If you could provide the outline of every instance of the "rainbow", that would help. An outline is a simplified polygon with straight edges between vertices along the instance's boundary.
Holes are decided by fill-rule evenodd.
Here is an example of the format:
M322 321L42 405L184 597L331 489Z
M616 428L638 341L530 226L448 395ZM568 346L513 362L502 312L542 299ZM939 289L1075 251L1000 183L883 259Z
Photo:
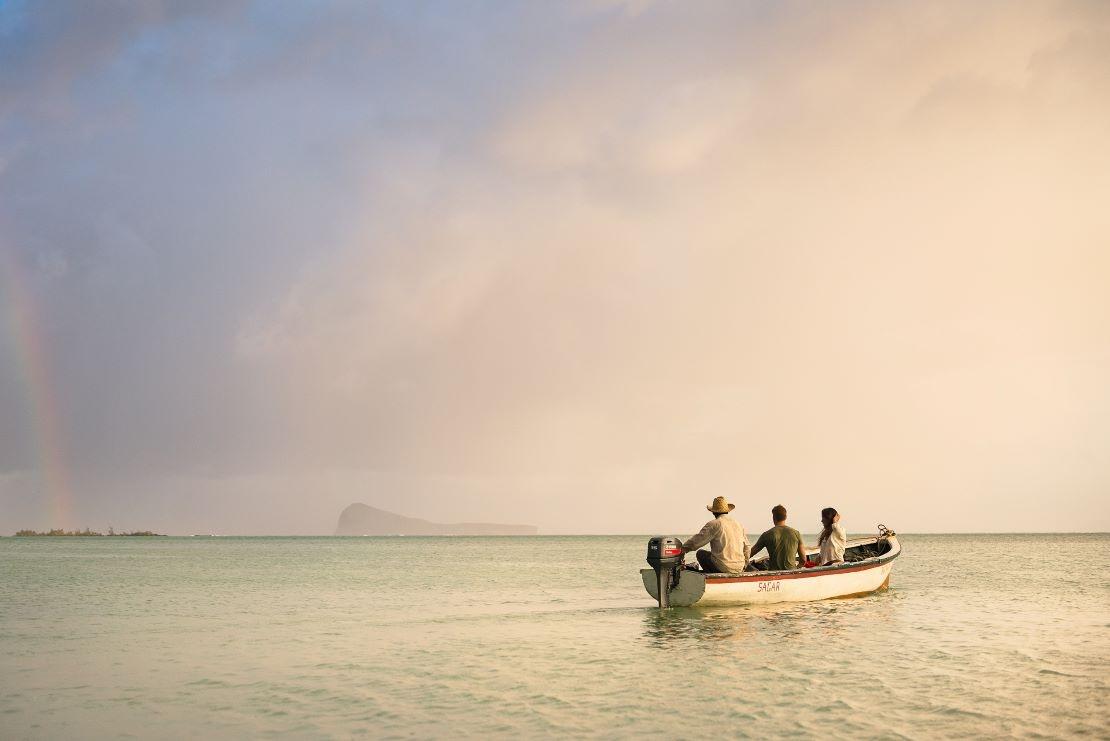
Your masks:
M0 297L9 328L9 333L14 342L17 370L26 389L31 433L37 455L37 474L41 496L50 519L50 527L66 528L73 527L73 500L66 460L64 438L60 430L57 399L52 382L48 355L38 323L36 308L32 297L26 289L14 251L0 242Z

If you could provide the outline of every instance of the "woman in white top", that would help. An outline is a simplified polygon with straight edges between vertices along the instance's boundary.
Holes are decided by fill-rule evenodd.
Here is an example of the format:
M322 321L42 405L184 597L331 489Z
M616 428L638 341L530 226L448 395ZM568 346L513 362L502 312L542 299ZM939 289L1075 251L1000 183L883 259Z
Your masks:
M823 529L818 539L818 544L820 548L819 565L825 565L843 562L846 538L843 528L839 525L840 515L834 508L829 507L822 510L821 514Z

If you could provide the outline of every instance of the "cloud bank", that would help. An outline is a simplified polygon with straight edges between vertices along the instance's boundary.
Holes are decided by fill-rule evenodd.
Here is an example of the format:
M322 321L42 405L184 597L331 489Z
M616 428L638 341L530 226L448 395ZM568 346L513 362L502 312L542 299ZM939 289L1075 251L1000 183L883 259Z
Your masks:
M838 506L852 531L883 521L903 530L1105 530L1110 528L1110 139L1110 13L1099 3L740 3L394 4L294 8L260 4L150 3L104 13L10 2L0 6L0 247L6 263L0 357L0 528L91 525L187 532L330 532L341 506L356 500L421 518L530 521L546 532L693 531L712 496L729 495L750 530L781 500L807 531L822 506ZM68 470L71 522L52 523L42 421L35 384L52 400L58 462ZM27 370L32 339L45 359L41 371Z

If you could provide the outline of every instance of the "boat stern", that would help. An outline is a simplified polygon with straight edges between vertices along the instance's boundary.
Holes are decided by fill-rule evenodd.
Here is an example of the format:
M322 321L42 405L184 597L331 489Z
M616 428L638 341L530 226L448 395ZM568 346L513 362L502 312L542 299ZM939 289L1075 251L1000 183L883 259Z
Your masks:
M672 583L669 595L669 605L675 607L686 607L691 606L698 602L704 594L706 581L704 575L700 572L682 569L677 572L678 577L676 582ZM659 602L659 589L657 576L655 570L650 569L641 569L641 574L645 589L652 598Z

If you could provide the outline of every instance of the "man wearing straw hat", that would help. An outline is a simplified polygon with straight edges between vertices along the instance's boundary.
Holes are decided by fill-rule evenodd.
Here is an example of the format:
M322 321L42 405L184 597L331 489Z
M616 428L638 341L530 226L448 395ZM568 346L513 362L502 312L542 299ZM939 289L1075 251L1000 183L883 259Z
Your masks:
M682 543L687 551L696 551L696 558L703 571L713 573L737 573L743 571L751 554L745 530L740 524L728 515L736 506L728 502L724 496L717 496L707 508L715 517L704 526L701 531ZM696 549L707 543L711 546L709 551Z

